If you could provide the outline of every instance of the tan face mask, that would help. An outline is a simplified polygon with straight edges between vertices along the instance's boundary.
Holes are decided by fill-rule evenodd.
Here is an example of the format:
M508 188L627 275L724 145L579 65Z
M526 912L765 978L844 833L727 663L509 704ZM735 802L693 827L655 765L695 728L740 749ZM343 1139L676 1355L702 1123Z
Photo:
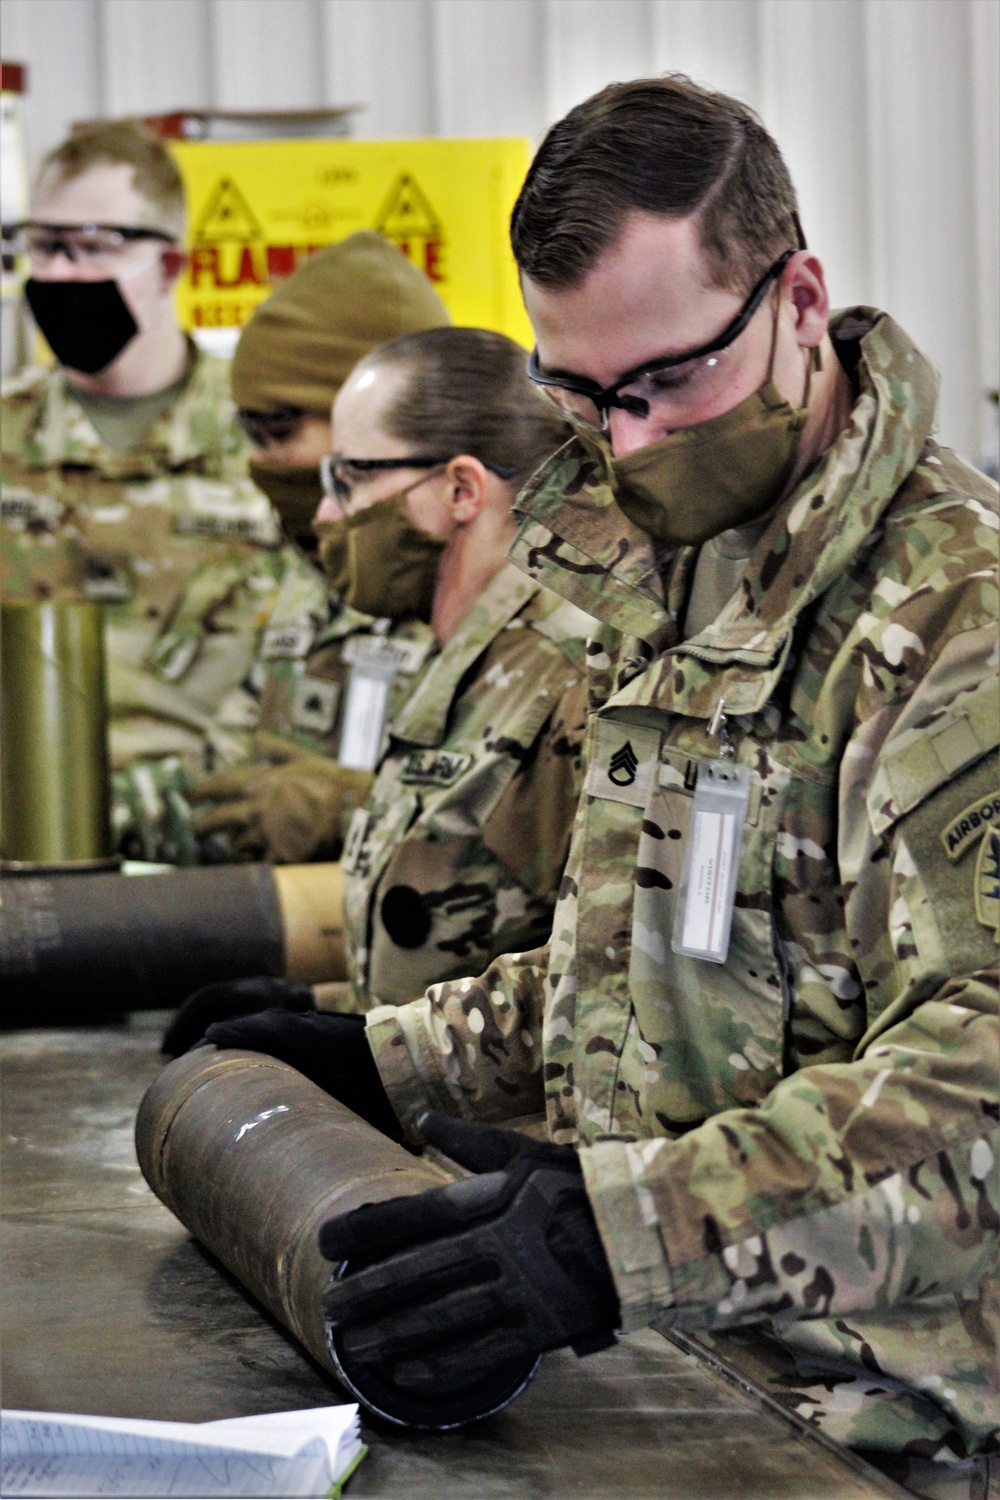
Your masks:
M324 495L318 465L273 467L252 460L248 465L250 478L268 497L277 511L285 528L293 540L308 551L314 551L316 547L316 535L312 528L312 520Z
M319 558L333 589L345 604L376 617L397 620L415 617L429 624L439 565L447 539L435 537L417 527L409 517L405 490L340 520L315 522L314 528L319 538Z
M637 527L661 541L675 545L697 545L721 533L762 516L777 502L793 471L807 415L813 362L809 359L803 408L793 409L772 380L777 328L776 323L767 376L762 386L733 409L707 421L671 433L659 441L619 459L605 452L604 459L618 506ZM593 431L586 445L593 451Z

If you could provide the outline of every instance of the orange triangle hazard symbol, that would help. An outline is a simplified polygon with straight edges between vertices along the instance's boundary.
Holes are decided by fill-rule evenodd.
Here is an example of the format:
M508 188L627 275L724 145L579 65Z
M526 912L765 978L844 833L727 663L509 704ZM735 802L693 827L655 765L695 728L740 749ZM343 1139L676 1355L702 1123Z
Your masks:
M262 239L263 233L260 226L242 193L231 179L223 178L212 191L202 213L195 226L194 237L196 243L207 242L234 241L246 243Z
M440 236L441 230L440 222L425 195L409 174L401 174L393 186L383 206L376 224L377 230L391 240L406 241L412 238L435 238Z

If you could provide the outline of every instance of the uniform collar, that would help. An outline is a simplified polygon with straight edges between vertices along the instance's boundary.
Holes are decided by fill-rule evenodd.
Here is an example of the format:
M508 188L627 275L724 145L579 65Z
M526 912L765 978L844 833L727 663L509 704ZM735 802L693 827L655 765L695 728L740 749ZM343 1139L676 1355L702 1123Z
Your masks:
M108 479L143 479L190 467L212 470L230 466L243 455L244 443L234 420L234 410L229 390L229 363L204 353L190 339L191 362L187 381L175 399L159 414L140 443L125 451L115 451L104 442L74 396L65 370L56 367L44 381L39 414L28 438L29 462L37 468L68 464L95 469Z
M395 718L391 727L392 738L426 747L436 747L444 740L452 707L460 684L476 660L539 591L539 585L506 562L499 573L494 576L424 675L415 692Z
M938 390L937 373L895 321L875 309L857 307L833 316L830 333L834 341L856 345L858 394L849 426L775 513L748 561L743 587L705 631L671 649L673 658L688 655L707 663L759 670L769 677L787 651L795 620L848 566L875 529L892 498L914 466L933 426ZM558 452L530 483L516 504L521 523L510 557L530 574L608 623L659 648L677 641L676 618L684 593L681 582L693 563L694 548L665 557L648 536L631 526L616 505L600 466L573 440ZM765 688L762 682L743 695L749 704Z

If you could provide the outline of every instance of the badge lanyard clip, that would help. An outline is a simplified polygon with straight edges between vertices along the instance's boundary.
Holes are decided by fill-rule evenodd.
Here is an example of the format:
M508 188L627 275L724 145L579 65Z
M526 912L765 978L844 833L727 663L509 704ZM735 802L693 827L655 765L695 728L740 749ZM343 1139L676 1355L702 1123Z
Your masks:
M724 702L718 702L707 731L719 742L719 757L700 765L693 801L672 938L673 952L721 964L727 960L743 836L750 796L750 771L735 761L735 750L727 729Z

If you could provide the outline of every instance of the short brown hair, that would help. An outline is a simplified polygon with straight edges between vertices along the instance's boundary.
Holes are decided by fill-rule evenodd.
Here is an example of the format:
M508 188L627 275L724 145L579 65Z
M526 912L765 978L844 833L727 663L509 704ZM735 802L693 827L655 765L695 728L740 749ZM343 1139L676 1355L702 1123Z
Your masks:
M441 327L395 339L369 354L355 369L392 367L404 370L402 389L383 418L387 432L420 452L456 456L467 453L495 470L503 470L518 489L555 450L571 436L570 429L533 387L526 373L527 350L498 332L468 327Z
M699 86L680 74L611 85L577 107L549 131L533 161L511 216L511 241L521 273L541 286L566 287L576 284L620 235L627 215L637 211L679 218L696 215L712 283L736 291L747 292L786 249L803 244L794 187L777 145L750 108L733 97Z
M182 178L173 158L163 142L138 120L97 121L78 130L46 155L41 164L37 179L38 185L50 170L57 172L61 180L73 179L98 164L124 164L132 167L134 188L155 211L155 225L182 236L185 219L185 194Z

